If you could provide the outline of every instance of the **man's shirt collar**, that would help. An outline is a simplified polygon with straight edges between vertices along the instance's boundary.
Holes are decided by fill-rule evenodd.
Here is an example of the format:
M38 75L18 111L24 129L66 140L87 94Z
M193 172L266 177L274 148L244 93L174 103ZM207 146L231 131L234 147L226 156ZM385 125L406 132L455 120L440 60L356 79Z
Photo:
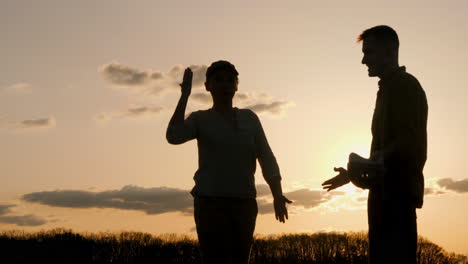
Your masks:
M378 83L380 89L384 89L395 77L401 73L402 73L406 72L406 68L405 66L401 66L394 70L389 72L382 76L382 77Z

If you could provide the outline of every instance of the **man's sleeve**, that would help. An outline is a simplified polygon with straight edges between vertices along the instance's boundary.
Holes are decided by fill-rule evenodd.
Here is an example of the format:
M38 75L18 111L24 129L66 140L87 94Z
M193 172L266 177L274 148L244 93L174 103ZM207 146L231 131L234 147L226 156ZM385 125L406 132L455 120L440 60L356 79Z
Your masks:
M260 121L256 114L252 112L252 114L256 123L256 133L255 138L256 152L257 158L261 167L263 176L266 182L270 184L271 183L276 182L281 180L280 171L275 157L269 145L262 126Z
M169 125L167 129L167 133L166 135L167 139L170 144L181 144L193 139L197 138L197 131L196 112L193 112L186 118L182 124L173 125Z
M400 91L394 94L391 100L390 115L390 124L395 136L394 141L389 144L390 148L389 153L386 153L389 158L395 157L402 158L406 160L411 160L417 156L417 148L419 132L424 112L423 110L425 101L422 89L417 82L410 81L403 84Z

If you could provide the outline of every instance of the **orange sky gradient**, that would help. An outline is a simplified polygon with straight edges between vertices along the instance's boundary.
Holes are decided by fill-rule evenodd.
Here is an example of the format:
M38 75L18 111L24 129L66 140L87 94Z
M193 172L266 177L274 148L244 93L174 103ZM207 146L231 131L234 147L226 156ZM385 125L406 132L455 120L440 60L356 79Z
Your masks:
M395 1L391 3L331 1L318 4L313 1L180 1L57 1L3 1L0 5L0 58L0 161L0 230L22 229L30 231L62 227L84 232L131 230L154 233L195 233L188 192L193 186L193 175L197 167L196 142L173 147L166 142L165 130L179 95L177 84L181 79L182 68L192 66L195 70L194 88L187 111L210 108L209 96L202 87L204 70L213 61L223 59L231 61L238 68L240 82L236 106L254 107L261 120L270 144L281 168L284 190L294 201L287 224L277 223L270 209L271 195L259 195L260 212L255 231L260 234L331 231L367 231L366 200L367 192L350 185L329 193L321 191L321 183L334 175L333 166L345 166L350 151L368 157L371 139L370 126L379 79L368 77L366 68L361 63L361 46L355 39L364 29L381 24L393 26L400 38L400 64L418 78L426 92L429 105L428 136L428 158L425 169L427 193L423 208L418 211L418 233L452 252L468 254L468 230L466 205L468 201L468 161L466 157L468 126L467 86L468 32L467 4L463 1ZM258 166L256 178L259 188L266 187Z

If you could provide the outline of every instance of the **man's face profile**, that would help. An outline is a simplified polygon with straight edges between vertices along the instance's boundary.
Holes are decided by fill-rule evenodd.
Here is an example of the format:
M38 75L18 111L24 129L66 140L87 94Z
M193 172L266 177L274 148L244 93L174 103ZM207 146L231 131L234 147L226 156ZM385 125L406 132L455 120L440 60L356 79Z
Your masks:
M383 72L388 59L386 55L385 49L374 37L370 36L363 40L363 44L362 51L363 53L362 64L365 64L368 68L368 73L369 77L381 76Z

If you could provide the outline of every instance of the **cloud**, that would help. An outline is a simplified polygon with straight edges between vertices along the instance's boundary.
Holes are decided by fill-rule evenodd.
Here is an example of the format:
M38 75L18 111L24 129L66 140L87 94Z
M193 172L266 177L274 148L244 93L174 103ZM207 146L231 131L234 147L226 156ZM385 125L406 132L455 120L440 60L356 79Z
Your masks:
M366 197L356 197L355 200L357 202L367 202L368 198Z
M290 101L276 99L269 95L265 93L255 92L237 92L234 98L234 102L238 107L243 108L250 109L260 115L279 116L283 116L286 112L288 108L294 106L294 103ZM192 94L190 98L200 104L206 106L210 106L212 103L212 99L210 93L206 92L198 92Z
M146 105L148 106L142 105L129 105L123 109L119 109L114 111L106 112L102 112L96 115L95 118L98 121L109 121L113 119L134 119L132 120L138 119L149 118L156 115L160 114L164 109L164 107L160 106Z
M264 184L260 184L256 186L257 197L261 197L266 196L271 194L270 187L268 185Z
M47 223L48 222L44 219L30 214L29 215L13 216L0 216L0 221L1 223L14 224L20 226L39 226Z
M426 178L425 183L424 196L436 196L445 194L456 193L463 194L468 193L468 179L455 180L451 178Z
M112 63L101 66L100 70L102 77L113 84L117 85L121 85L134 86L143 85L149 82L153 78L156 80L162 77L158 72L153 74L147 71L141 71L135 68L130 67L122 65L117 62L112 62Z
M3 89L2 93L18 95L28 93L30 90L31 84L30 84L26 82L17 82L19 83L14 83L7 86Z
M119 190L115 190L96 192L77 190L63 190L36 192L23 195L22 199L27 202L37 203L55 207L78 208L111 208L116 209L141 211L151 215L161 214L171 212L179 212L185 214L193 214L193 200L188 190L184 190L175 188L161 187L147 188L128 185ZM316 190L302 189L285 193L284 195L295 202L291 205L297 208L310 209L314 208L330 200L333 196L340 195L340 193L332 194ZM257 202L260 214L266 214L274 212L271 194L267 185L257 185L257 191L258 195Z
M21 130L23 131L46 130L52 128L56 126L56 121L55 117L51 116L48 117L35 119L17 120L16 121L8 120L4 117L0 117L0 128L11 129Z
M195 101L203 105L208 105L212 104L212 98L210 93L206 92L203 93L201 92L197 93L194 93L190 95L190 99Z
M294 202L290 206L297 207L295 208L310 209L315 208L322 204L327 202L331 200L335 196L339 196L344 194L344 192L336 192L330 193L319 190L312 190L305 188L293 191L284 193L284 196ZM257 192L257 204L259 209L259 213L262 214L274 213L274 209L272 200L267 198L271 193L268 185L261 184L256 186Z
M453 191L459 193L467 193L468 191L468 178L466 179L458 180L454 180L450 178L445 178L438 180L437 183L439 186L447 190Z
M265 199L257 199L257 203L258 211L259 214L270 214L274 213L274 206L272 202Z
M183 73L186 67L182 65L175 65L167 72L151 70L142 70L132 67L123 65L116 61L100 66L98 70L104 80L108 81L113 86L126 89L147 95L153 95L158 96L170 91L180 91L179 83L182 81ZM261 115L280 116L284 115L287 109L295 105L290 101L277 99L265 93L253 92L248 93L244 92L237 92L234 100L237 106L243 108L248 108ZM193 72L193 79L192 83L193 91L191 96L191 100L204 106L211 106L212 102L211 95L207 92L199 91L204 88L205 76L208 65L189 65Z
M181 65L176 65L166 72L150 70L142 70L132 67L123 65L116 61L106 64L104 64L97 69L103 79L107 81L114 86L124 88L126 88L146 94L155 95L159 95L166 91L175 90L180 89L179 84L181 81L185 67ZM190 67L193 72L192 88L197 89L202 87L205 79L205 75L207 67L206 65L191 65Z
M7 213L11 210L9 208L16 206L14 205L0 205L0 215L2 215Z
M255 112L259 114L263 114L278 115L283 115L286 109L293 105L291 102L285 101L272 101L274 102L266 103L259 103L251 105L246 106L245 108L250 109Z
M13 224L20 226L37 226L42 225L47 223L48 222L44 219L40 217L31 214L23 215L10 215L11 211L10 210L11 207L15 207L15 205L0 205L0 223Z
M313 208L331 199L332 196L341 194L338 192L332 193L324 193L324 191L318 190L301 189L290 192L284 194L289 199L294 201L294 206L301 206L307 209Z
M281 116L285 114L286 110L295 104L291 101L277 99L268 94L264 92L237 92L234 100L236 104L243 108L250 109L260 115L266 114L272 116Z
M439 187L428 187L424 189L424 195L438 195L447 193L446 191Z
M54 117L52 116L45 118L34 119L24 120L17 122L18 126L21 128L26 129L45 128L50 128L55 126L56 125L56 121Z
M428 177L429 178L425 178L425 183L424 196L435 196L444 194L448 194L449 192L447 189L442 187L442 186L437 182L441 180L440 178Z
M207 65L190 65L189 68L191 69L193 73L192 84L192 88L199 89L204 88L204 84L206 79L205 75L208 67ZM169 74L177 85L177 89L179 89L179 84L182 80L184 71L186 67L182 65L175 65L169 72Z
M192 199L188 191L174 188L160 187L150 188L146 188L129 185L119 190L115 190L98 192L92 192L76 190L64 190L37 192L26 194L21 198L25 201L38 203L51 206L74 208L108 208L143 211L148 214L160 214L170 212L174 212L191 213L193 204Z

